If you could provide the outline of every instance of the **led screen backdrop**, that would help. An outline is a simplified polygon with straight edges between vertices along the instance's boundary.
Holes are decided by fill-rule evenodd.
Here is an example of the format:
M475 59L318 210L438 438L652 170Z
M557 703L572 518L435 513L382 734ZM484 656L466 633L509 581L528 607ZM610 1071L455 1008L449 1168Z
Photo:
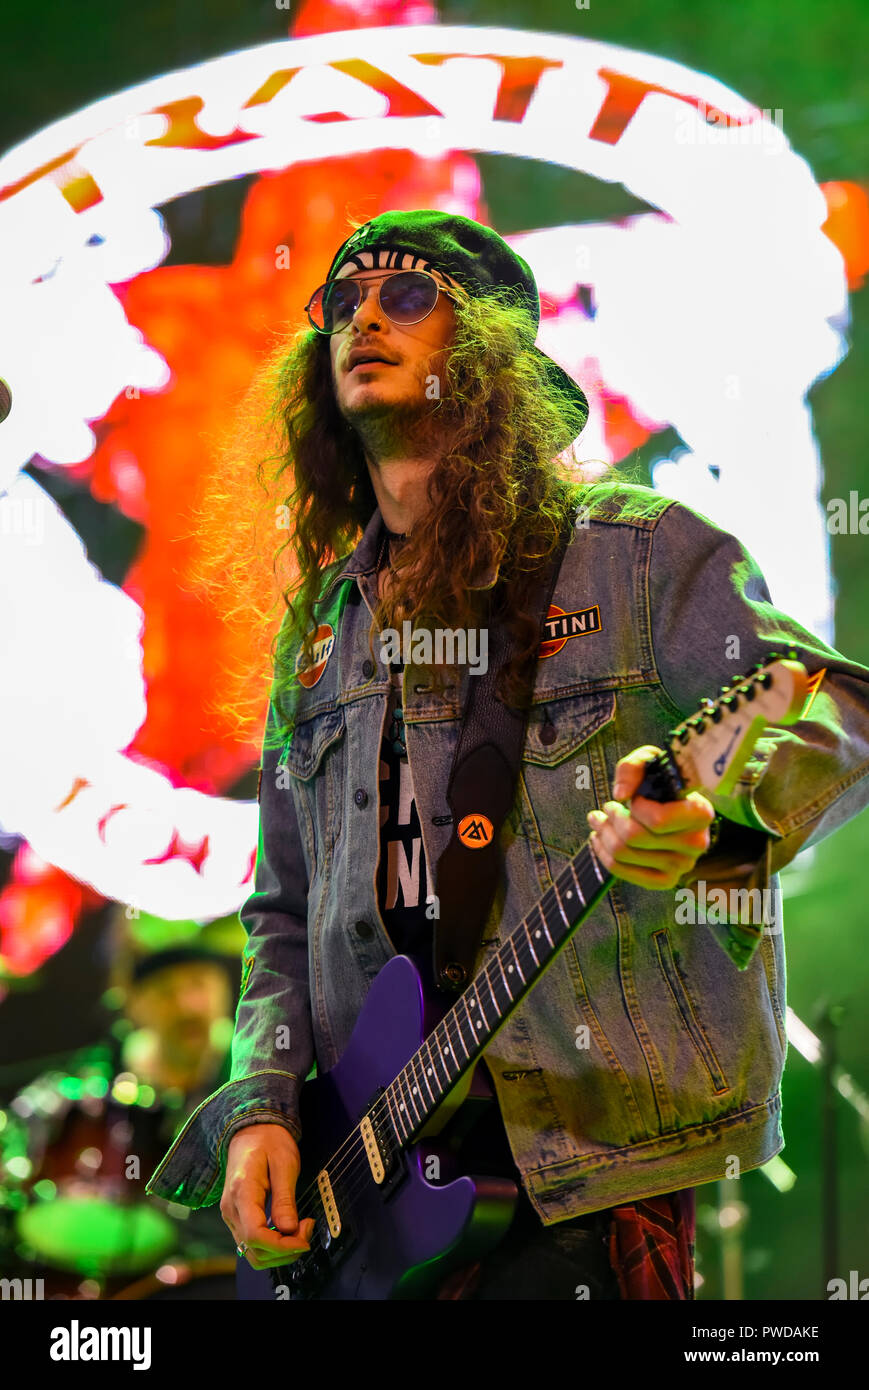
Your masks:
M153 580L161 592L170 633L183 598L167 585L163 546L188 473L197 423L227 395L214 389L254 366L257 343L221 333L219 322L253 259L258 296L302 295L336 234L363 157L392 206L402 159L401 199L481 216L481 188L471 154L479 150L554 163L621 184L651 209L613 224L588 222L530 229L510 240L532 265L547 305L539 343L590 388L594 408L580 454L616 464L631 442L674 428L685 444L653 467L654 483L738 533L763 566L776 602L823 635L832 637L826 518L819 496L819 454L805 393L844 355L846 262L824 229L830 209L806 162L789 147L779 111L761 110L714 79L658 57L587 40L504 29L407 25L279 42L229 55L113 95L18 146L0 164L0 228L6 248L6 306L0 351L16 406L4 427L5 575L15 610L7 615L10 660L34 680L6 685L0 818L45 860L111 897L166 916L215 916L237 907L250 885L257 810L172 780L192 751L173 720L171 741L142 756L136 737L146 718L146 694L196 714L196 696L179 667L208 645L175 638L150 683L141 663ZM227 272L158 270L172 244L159 208L199 187L264 171L244 205L252 224ZM109 585L90 562L69 521L24 467L32 460L73 472L146 527L148 537L125 587ZM48 715L46 654L74 669L50 743L40 740ZM782 459L788 461L789 545L767 524L780 499ZM273 246L265 220L272 203L293 241ZM209 315L218 336L217 362L201 350ZM171 499L156 495L174 449ZM320 181L302 200L297 165ZM180 410L187 395L186 428L160 428Z

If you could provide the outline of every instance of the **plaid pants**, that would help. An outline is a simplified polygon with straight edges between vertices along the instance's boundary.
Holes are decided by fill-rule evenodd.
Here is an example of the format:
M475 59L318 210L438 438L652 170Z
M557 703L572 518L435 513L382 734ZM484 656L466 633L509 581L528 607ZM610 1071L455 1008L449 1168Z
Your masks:
M690 1188L625 1204L544 1228L524 1192L520 1196L513 1222L501 1243L482 1260L454 1272L443 1282L435 1296L439 1300L550 1299L694 1300L695 1191Z

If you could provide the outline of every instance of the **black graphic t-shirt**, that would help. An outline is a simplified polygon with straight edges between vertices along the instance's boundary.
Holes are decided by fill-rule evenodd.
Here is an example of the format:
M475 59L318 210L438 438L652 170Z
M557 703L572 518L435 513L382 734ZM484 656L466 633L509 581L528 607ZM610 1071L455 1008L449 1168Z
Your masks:
M411 956L424 971L427 983L431 983L432 919L426 916L428 876L419 818L413 792L404 736L401 682L403 668L397 663L391 663L392 689L380 757L380 861L378 877L378 900L384 924L397 952Z
M415 801L405 743L402 700L402 665L391 663L392 688L380 756L380 858L377 887L380 912L396 952L410 957L423 977L427 992L434 994L433 961L433 908L426 901L430 888L419 817ZM491 1092L491 1100L472 1109L470 1102L460 1109L452 1125L461 1137L461 1161L468 1171L507 1175L519 1180L486 1064L483 1060L478 1067L480 1089Z

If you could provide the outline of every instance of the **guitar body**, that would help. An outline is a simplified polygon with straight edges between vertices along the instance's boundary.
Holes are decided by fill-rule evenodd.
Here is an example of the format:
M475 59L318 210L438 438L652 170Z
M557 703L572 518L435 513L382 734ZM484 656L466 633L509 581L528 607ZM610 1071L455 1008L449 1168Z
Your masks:
M406 956L392 958L374 980L342 1057L331 1071L306 1083L300 1095L302 1169L296 1191L300 1220L315 1213L306 1211L303 1196L327 1164L341 1230L337 1238L331 1235L322 1216L317 1217L319 1253L273 1271L254 1271L246 1260L239 1260L237 1285L239 1299L395 1299L428 1297L450 1271L478 1258L498 1243L512 1220L518 1189L508 1178L457 1176L445 1182L454 1161L445 1146L423 1141L397 1153L384 1181L376 1182L360 1142L354 1145L352 1163L336 1164L333 1157L426 1038L433 1020L418 971ZM430 1181L426 1174L439 1166L440 1181Z

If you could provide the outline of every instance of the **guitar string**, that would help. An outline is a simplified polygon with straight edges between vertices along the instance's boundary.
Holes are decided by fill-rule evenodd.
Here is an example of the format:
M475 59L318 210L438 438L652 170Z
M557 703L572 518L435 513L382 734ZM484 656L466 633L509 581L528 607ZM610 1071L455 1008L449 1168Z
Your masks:
M334 1191L334 1186L339 1183L344 1186L345 1190L342 1196L345 1207L352 1204L357 1194L364 1186L370 1171L364 1140L359 1125L354 1130L352 1135L348 1136L325 1167ZM297 1209L300 1210L306 1206L310 1212L311 1207L320 1207L323 1215L325 1218L325 1209L319 1187L314 1180L297 1201ZM494 997L493 983L497 985L497 978L493 981L489 976L488 972L491 966L497 962L500 966L508 961L501 961L501 951L499 950L495 957L481 970L479 975L475 979L476 991L479 995L479 988L478 983L483 977L488 985ZM548 926L544 909L544 904L552 905L551 901L547 904L547 899L553 899L557 896L560 903L562 894L557 891L557 882L544 894L537 906L540 910L548 934ZM515 928L505 943L503 943L502 949L508 945L512 945L513 953L516 958L517 964L519 964L519 959L513 939L514 935L520 935L520 945L526 946L526 943L522 941L520 933L520 927L524 927L526 936L530 928L530 923L527 923L527 918L523 920L519 927ZM367 1114L368 1118L373 1121L375 1117L379 1118L383 1111L388 1109L388 1102L386 1092L384 1092L384 1096L379 1099ZM314 1216L315 1225L310 1244L310 1250L303 1252L307 1255L315 1252L315 1248L322 1248L320 1239L319 1228L317 1224L317 1218ZM413 1127L407 1139L403 1139L393 1122L393 1129L395 1130L400 1152L408 1148L412 1144ZM454 1049L454 1041L449 1032L450 1025L449 1021L452 1010L450 1010L440 1022L439 1026L443 1025L445 1027L450 1044ZM357 1178L360 1179L353 1183L352 1188L347 1186L348 1178L352 1175L352 1171L354 1167L358 1168ZM575 862L582 856L583 850L580 849L571 865L572 870L579 886L579 879L574 866ZM453 1015L453 1023L458 1033L464 1048L464 1042L457 1016ZM423 1129L430 1115L430 1111L428 1115L424 1115L421 1121L413 1122L411 1117L411 1124L421 1124ZM533 975L538 968L538 965L535 958L535 963L530 972L529 979ZM534 955L533 946L528 936L527 949L531 950L532 958ZM424 1042L414 1055L416 1057L425 1045ZM405 1071L409 1068L411 1058L402 1070ZM341 1161L341 1166L337 1168L335 1166L336 1159ZM416 1073L412 1067L409 1074L412 1078ZM399 1077L396 1077L388 1090L393 1086ZM594 857L589 849L589 856L593 861ZM515 1004L517 1001L513 999L511 994L511 1004ZM420 1059L420 1067L425 1065L422 1059ZM453 1080L453 1084L457 1084L458 1078ZM587 910L587 902L584 906L584 911ZM588 844L582 848L588 850ZM429 1052L431 1056L432 1049L429 1046ZM435 1068L434 1074L436 1078L437 1073ZM406 1111L409 1118L410 1112ZM482 1002L480 1006L482 1013ZM484 1012L482 1017L486 1018ZM392 1118L390 1114L390 1120L392 1123ZM481 1056L484 1049L481 1049ZM444 1071L447 1071L445 1064ZM577 921L576 925L580 925ZM571 922L571 926L575 925ZM303 1217L299 1219L307 1219ZM468 1017L470 1020L470 1013ZM488 1020L486 1020L488 1026Z
M360 1128L358 1125L325 1167L333 1188L340 1183L345 1189L342 1195L345 1208L351 1205L364 1186L370 1172L370 1166ZM424 1113L419 1120L414 1121L408 1109L406 1112L411 1128L407 1138L403 1138L399 1129L389 1116L398 1146L399 1154L409 1148L414 1141L413 1136L416 1128L424 1128L432 1112ZM315 1196L322 1207L322 1199L318 1185L314 1180L298 1200L297 1208L301 1213L302 1207L316 1205L312 1200ZM458 1057L455 1040L450 1031L451 1026L455 1027L461 1039L461 1030L457 1018L453 1018L452 1026L449 1022L450 1010L437 1027L444 1026L451 1048ZM388 1103L385 1092L368 1114L369 1118L388 1109ZM320 1247L319 1230L315 1220L315 1226L311 1242L311 1252L314 1252L314 1237ZM462 1069L461 1076L467 1068L476 1064L469 1061L466 1056L466 1065ZM357 1181L347 1185L353 1176L354 1166L357 1170ZM335 1159L341 1157L342 1167L335 1168ZM458 1083L458 1078L451 1078L452 1086ZM488 965L477 978L484 975L488 969ZM409 1074L414 1077L415 1073L412 1068ZM407 1070L409 1061L402 1070ZM443 1071L448 1074L446 1064ZM448 1094L449 1087L443 1094ZM395 1085L396 1077L391 1085Z
M492 989L493 983L497 986L497 979L493 982L489 977L489 971L491 967L497 963L501 966L501 953L506 947L511 946L517 963L520 965L520 974L524 976L526 972L522 970L515 944L514 937L519 936L519 945L530 951L534 962L526 978L531 978L539 968L535 955L529 934L530 928L530 923L526 917L513 931L493 958L479 973L472 985L464 992L469 995L473 987L476 993L479 993L479 983L482 979ZM341 1178L346 1168L346 1162L343 1167L335 1167L336 1163L341 1163L345 1158L349 1161L354 1161L357 1153L359 1144L362 1143L364 1149L364 1143L358 1125L354 1130L352 1135L348 1136L329 1161L325 1167L331 1178L333 1175L336 1180ZM455 1005L447 1013L437 1026L433 1033L437 1031L437 1027L444 1026L447 1032L447 1037L451 1047L454 1051L454 1055L459 1056L455 1049L455 1040L449 1032L450 1025L449 1021L452 1014L453 1016L453 1026L455 1026L458 1037L466 1054L468 1050L464 1043L464 1039L458 1019L454 1012ZM393 1081L367 1114L367 1116L372 1122L380 1119L389 1106L388 1093L398 1079L398 1075ZM544 908L552 905L552 901L557 896L560 902L562 894L557 892L557 883L551 886L542 897L537 907L539 907L544 920L544 924L548 929L548 925ZM579 877L573 865L582 857L584 851L590 847L586 844L577 854L571 864L571 868L577 881L577 886L579 886ZM313 1197L314 1193L319 1191L316 1182L312 1182L303 1195L303 1199ZM410 1135L405 1141L393 1122L393 1127L396 1131L396 1137L401 1147L410 1142ZM420 1121L414 1121L410 1110L406 1110L405 1113L411 1124L411 1135L416 1125ZM580 895L584 902L583 912L587 911L587 902L580 889ZM411 1057L402 1069L402 1072L408 1071L412 1059ZM425 1041L412 1056L416 1057L425 1045ZM409 1077L415 1077L417 1073L412 1069L409 1070ZM520 929L524 929L526 940L522 940ZM598 886L602 886L604 880L600 880L600 876L596 871L596 875L600 881ZM452 1085L457 1084L458 1078L451 1078ZM425 1115L422 1120L423 1128L427 1121L427 1117ZM589 849L589 856L593 861L594 857ZM518 1002L511 997L511 1004ZM348 1153L344 1152L352 1147L352 1152ZM505 959L503 963L509 966L509 962ZM445 1072L447 1071L446 1065L442 1064ZM467 1012L469 1006L466 1002L465 1007ZM470 1013L467 1013L468 1019L470 1019ZM435 1069L434 1075L437 1077L437 1073ZM559 878L559 882L563 876L562 874ZM530 966L530 961L525 963ZM392 1123L392 1116L390 1115L390 1120ZM418 1084L419 1078L416 1078ZM457 1003L462 1002L460 999ZM571 922L571 926L575 925ZM488 1024L488 1020L484 1021ZM431 1048L429 1050L431 1056ZM399 1077L402 1073L398 1073ZM485 1012L483 1015L485 1019Z
M370 1166L359 1129L354 1134L352 1144L354 1151L345 1161L341 1169L333 1171L331 1166L327 1166L335 1197L336 1207L348 1210L354 1205L356 1198L370 1180ZM310 1250L305 1252L305 1256L318 1253L323 1247L316 1219L310 1243ZM395 1134L399 1144L399 1152L408 1150L415 1141L411 1138L413 1130L407 1140L402 1140L400 1134ZM299 1212L305 1205L305 1195L299 1200ZM419 1123L424 1129L428 1117L424 1115Z
M420 1077L415 1069L410 1066L411 1061L420 1054L427 1043L427 1038L416 1051L386 1089L363 1118L368 1118L373 1122L380 1120L384 1112L389 1112L389 1103L388 1094L403 1072L407 1072L412 1087L416 1087L417 1092L423 1099L425 1106L424 1093L420 1085ZM449 1029L454 1028L466 1056L458 1076L449 1078L450 1087L455 1086L467 1067L473 1064L469 1061L470 1049L466 1046L459 1022L453 1006L446 1014L429 1036L433 1036L441 1026L445 1029L450 1048L455 1056L459 1056L456 1044L456 1039ZM347 1167L336 1167L336 1162L348 1157L351 1162L355 1159L359 1143L364 1144L358 1124L352 1134L343 1143L324 1167L331 1178L340 1179ZM480 993L479 984L484 981L491 989L494 997L494 987L499 987L497 977L493 979L489 977L489 970L497 961L500 965L500 950L494 958L483 968L465 993L469 995L473 988L475 995ZM411 1136L418 1125L425 1126L431 1112L423 1114L420 1119L415 1120L410 1109L406 1107L403 1112L410 1123L410 1133L405 1141L402 1137L401 1132L392 1120L392 1114L388 1115L400 1147L411 1142ZM529 942L526 947L531 953L533 963L526 961L526 971L520 971L527 979L531 979L539 968L534 956L533 948ZM496 1023L489 1023L481 1002L480 1007L485 1022L489 1028L494 1028L504 1016L500 1014ZM312 1195L317 1188L316 1182L312 1182L303 1196ZM511 945L513 932L500 949ZM554 890L550 888L541 900L541 905ZM342 1152L352 1145L354 1152L348 1155ZM518 1002L510 995L511 1009ZM424 1071L426 1064L420 1057L420 1069ZM469 1006L466 1002L467 1019L471 1021ZM519 957L514 944L513 953L519 964ZM443 1071L448 1075L448 1067L442 1062ZM437 1070L433 1067L433 1075L437 1081ZM439 1054L443 1057L443 1049L438 1047ZM474 1035L474 1040L476 1044L480 1040ZM400 1099L400 1092L393 1099ZM434 1049L429 1047L430 1057ZM396 1109L401 1113L401 1104ZM449 1087L443 1094L448 1094ZM436 1103L441 1103L443 1096ZM526 944L520 940L520 945ZM509 964L505 958L504 964ZM514 931L519 932L518 926ZM439 1080L437 1085L443 1084Z
M363 1118L367 1118L375 1125L385 1116L389 1119L399 1150L412 1143L414 1132L418 1126L424 1127L432 1111L424 1114L416 1121L408 1107L402 1113L397 1105L396 1112L405 1114L410 1130L406 1139L402 1136L401 1129L393 1120L387 1095L403 1072L407 1071L410 1065L410 1059ZM361 1120L324 1167L332 1183L340 1181L345 1177L349 1165L354 1163L361 1156L365 1158L364 1138L361 1133ZM460 1026L455 1019L452 1024L447 1022L448 1014L437 1027L444 1026L450 1045L455 1055L459 1056L451 1029L452 1026L461 1038ZM300 1203L320 1191L315 1179L301 1196ZM466 1059L466 1064L456 1078L450 1078L450 1086L456 1085L466 1069L476 1064ZM450 1092L448 1087L437 1104ZM447 1066L443 1063L444 1072L448 1075ZM416 1074L411 1068L409 1076ZM417 1080L413 1084L418 1086Z

